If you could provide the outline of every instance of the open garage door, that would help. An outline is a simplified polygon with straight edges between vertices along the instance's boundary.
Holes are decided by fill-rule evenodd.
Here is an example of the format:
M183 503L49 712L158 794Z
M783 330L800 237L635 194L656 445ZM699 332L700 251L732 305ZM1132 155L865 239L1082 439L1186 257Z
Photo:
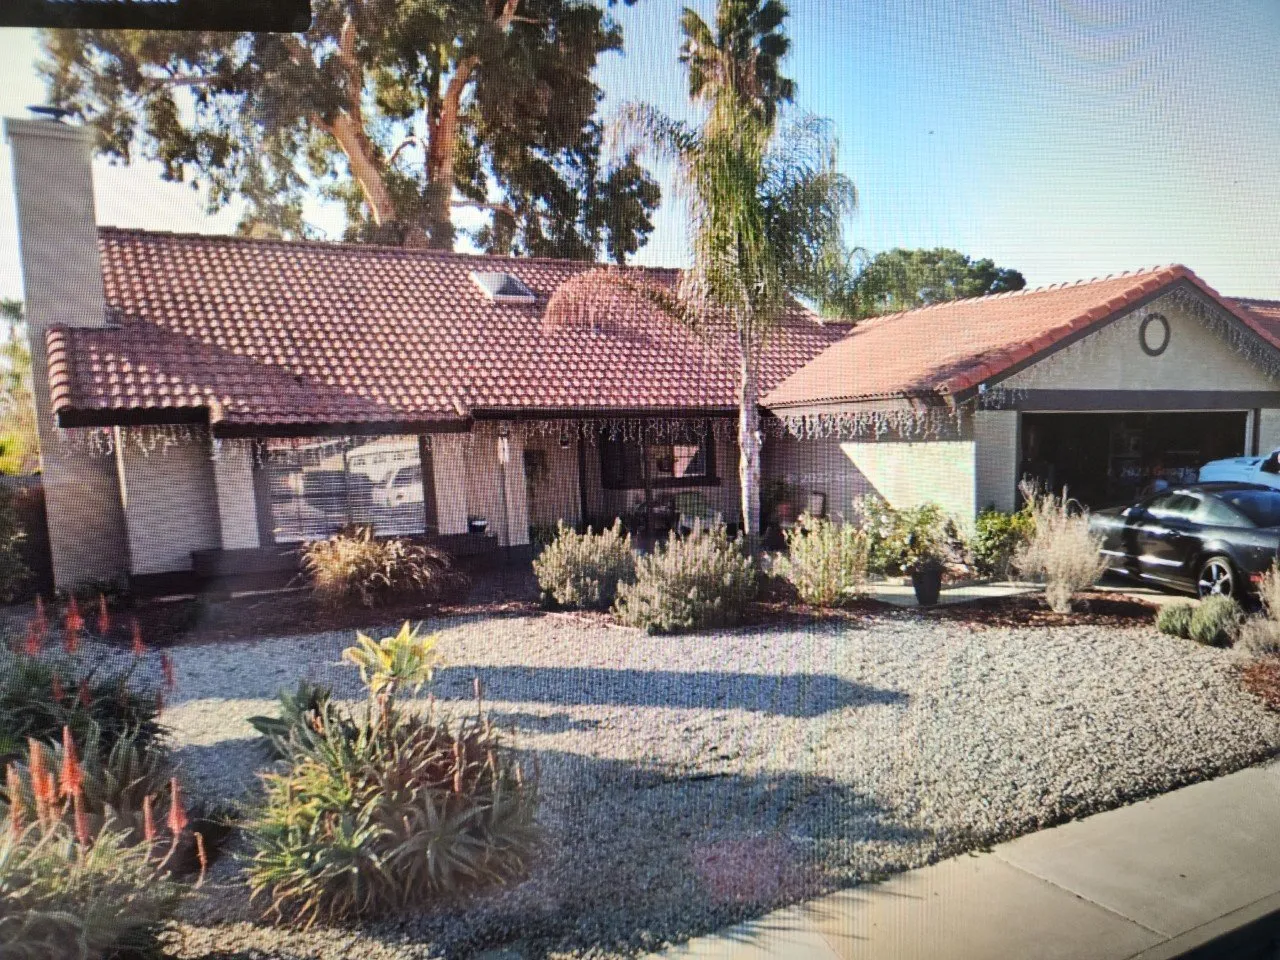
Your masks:
M1199 467L1208 460L1243 455L1246 451L1247 414L1243 410L1204 412L1110 413L1043 413L1022 415L1020 476L1032 478L1058 491L1065 485L1071 495L1094 509L1131 502L1140 496L1157 473L1172 483L1195 482Z

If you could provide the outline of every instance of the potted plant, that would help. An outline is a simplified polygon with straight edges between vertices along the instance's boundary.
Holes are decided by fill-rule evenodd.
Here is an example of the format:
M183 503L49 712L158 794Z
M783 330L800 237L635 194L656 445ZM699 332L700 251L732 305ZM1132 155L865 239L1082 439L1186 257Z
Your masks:
M948 547L943 514L935 504L927 504L901 513L900 567L905 575L910 577L919 606L931 606L937 603L948 554Z

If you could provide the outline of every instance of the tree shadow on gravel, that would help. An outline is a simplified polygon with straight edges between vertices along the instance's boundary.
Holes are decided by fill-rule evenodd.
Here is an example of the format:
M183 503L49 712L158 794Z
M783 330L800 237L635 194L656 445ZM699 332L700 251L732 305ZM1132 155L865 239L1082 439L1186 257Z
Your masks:
M704 769L684 771L550 750L523 750L526 768L538 767L543 850L528 879L520 885L414 915L338 929L297 932L261 924L205 927L196 940L208 944L208 953L189 947L175 954L187 960L246 960L268 957L340 960L357 939L386 958L466 957L497 948L528 960L558 954L633 955L718 930L782 906L899 869L901 864L918 862L937 846L932 835L909 826L854 785L827 777L793 772L755 775Z
M859 684L831 674L759 674L735 672L697 672L567 667L481 666L462 665L439 669L431 691L441 700L471 699L474 679L480 677L487 701L546 703L561 706L607 706L749 711L799 718L813 718L832 711L853 707L906 704L907 693Z

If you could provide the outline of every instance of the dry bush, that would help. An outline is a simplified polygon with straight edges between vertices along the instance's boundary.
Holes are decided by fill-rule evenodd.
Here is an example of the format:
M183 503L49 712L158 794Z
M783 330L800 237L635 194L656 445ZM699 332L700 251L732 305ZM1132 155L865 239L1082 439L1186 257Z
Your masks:
M780 559L778 570L788 579L804 602L816 607L831 607L857 599L866 591L869 546L867 534L855 525L812 517L806 513L801 515L795 527L787 533L788 556Z
M1087 512L1072 512L1071 502L1065 495L1061 498L1024 483L1020 488L1033 521L1033 529L1028 539L1016 550L1013 566L1021 575L1044 583L1046 602L1055 613L1071 612L1072 600L1076 594L1093 586L1106 568L1106 562L1101 553L1101 538L1090 530Z
M302 568L311 581L314 594L327 605L340 606L354 601L366 607L412 597L428 602L456 596L467 587L467 579L454 565L451 557L434 547L398 538L377 538L369 526L352 526L327 539L308 544L303 551Z
M1280 654L1280 572L1274 564L1263 576L1257 585L1261 609L1260 614L1250 618L1241 625L1236 646L1255 655L1267 655Z

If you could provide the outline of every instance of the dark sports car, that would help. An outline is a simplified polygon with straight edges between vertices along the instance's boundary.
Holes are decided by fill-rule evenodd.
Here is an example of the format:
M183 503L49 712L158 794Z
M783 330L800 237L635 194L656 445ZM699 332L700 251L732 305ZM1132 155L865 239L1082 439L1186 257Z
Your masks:
M1240 595L1277 561L1280 550L1280 490L1255 484L1222 482L1175 487L1126 507L1101 510L1091 516L1090 527L1103 537L1103 550L1114 571L1200 595Z

